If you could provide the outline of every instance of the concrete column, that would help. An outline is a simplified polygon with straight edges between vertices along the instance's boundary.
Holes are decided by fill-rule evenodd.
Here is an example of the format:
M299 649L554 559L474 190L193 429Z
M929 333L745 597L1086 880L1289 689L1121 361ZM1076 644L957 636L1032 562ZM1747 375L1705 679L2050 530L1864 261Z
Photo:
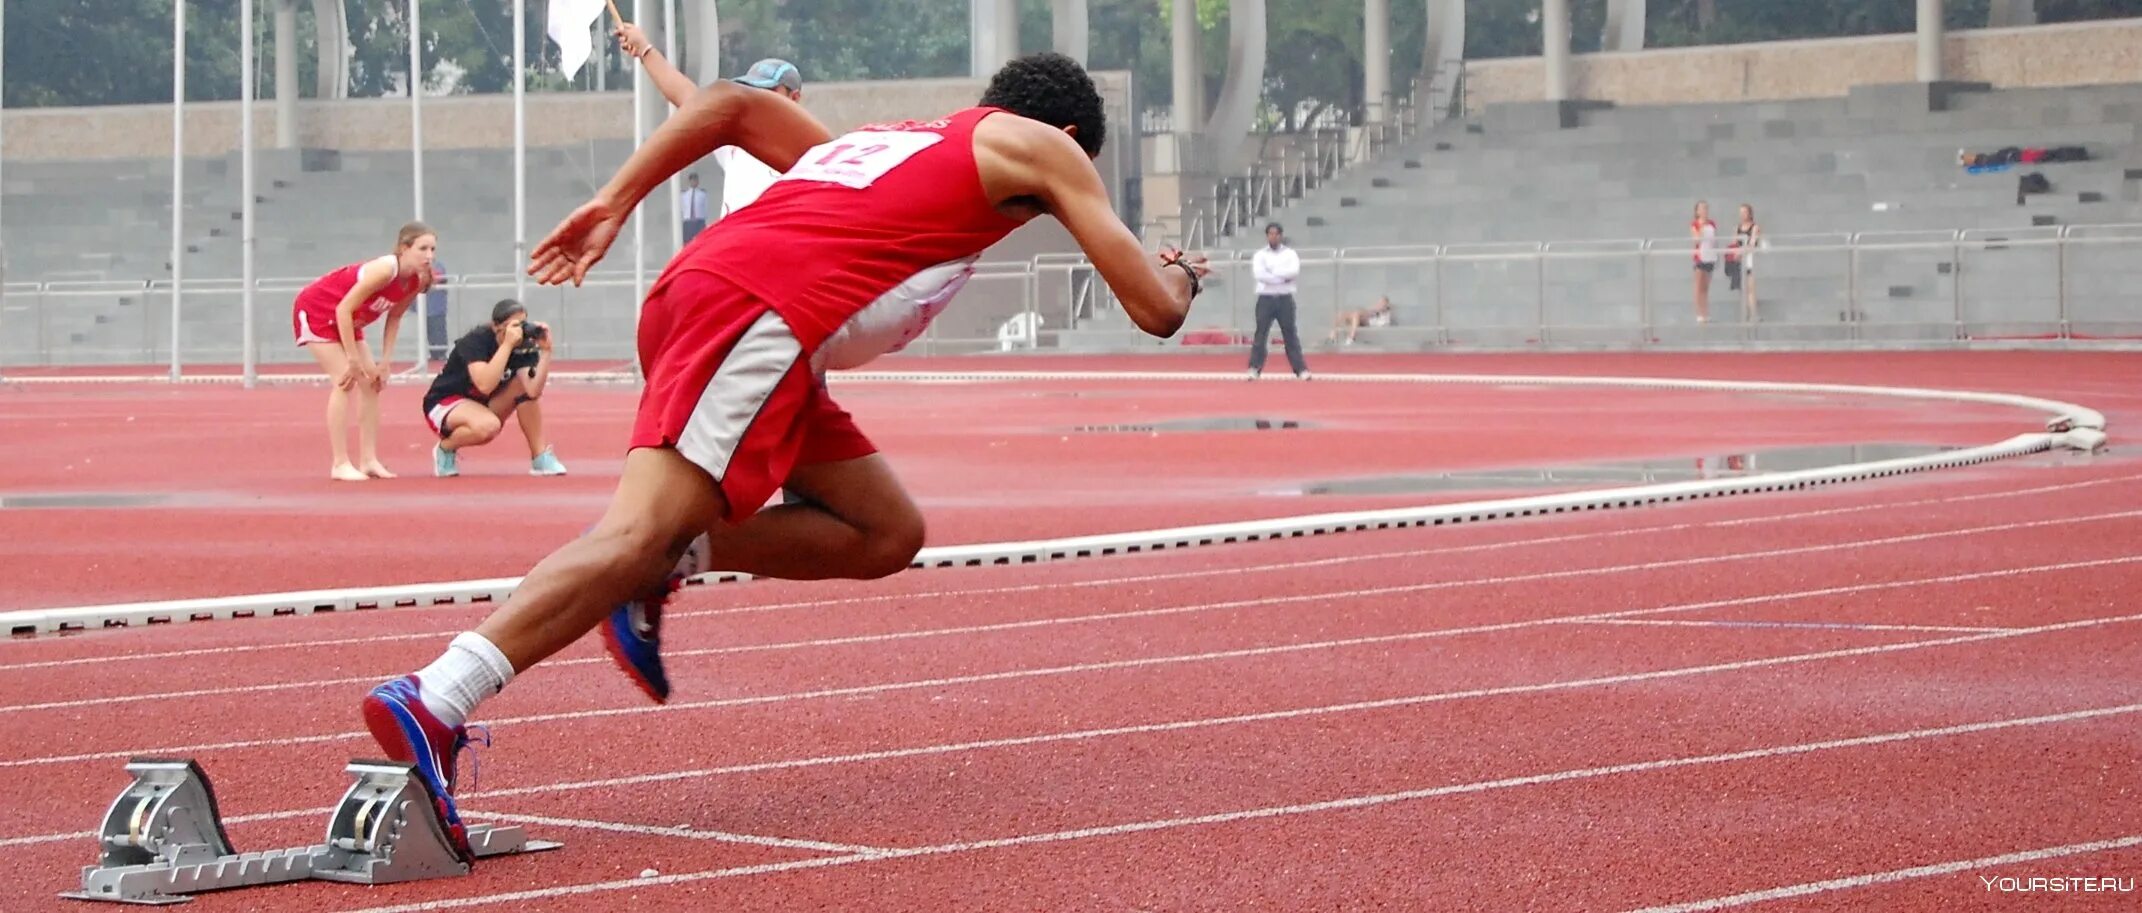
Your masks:
M1944 39L1943 18L1943 0L1917 0L1917 80L1926 83L1939 82L1944 79L1943 48Z
M1990 0L1988 27L1996 28L2029 26L2038 24L2038 19L2035 0Z
M1364 72L1365 122L1372 125L1384 123L1390 94L1390 82L1389 13L1388 0L1365 0L1364 55Z
M1542 7L1542 20L1545 78L1545 100L1550 101L1567 101L1570 97L1570 81L1569 76L1571 27L1568 0L1544 0ZM1930 0L1921 0L1922 5Z
M296 43L296 0L275 0L273 23L275 66L274 88L276 103L276 149L290 149L296 146L296 111L298 96L298 51Z
M1602 51L1617 52L1642 50L1646 44L1647 5L1645 0L1607 0L1606 18L1602 38Z
M686 60L677 64L698 83L702 85L722 78L720 59L720 25L716 0L704 0L704 2L687 2L681 8L681 35L689 35L689 45L683 55ZM806 73L806 78L811 78L816 74Z
M348 98L350 45L347 27L346 8L343 0L312 0L315 12L318 58L315 98L323 100Z
M1052 42L1054 50L1085 64L1089 53L1090 33L1088 20L1089 14L1087 0L1052 0Z
M1171 65L1173 96L1173 132L1177 134L1195 133L1201 130L1204 119L1199 47L1200 34L1194 0L1172 0L1171 29Z
M1018 53L1018 21L1016 0L970 0L970 75L979 78L989 77Z
M1428 102L1435 110L1429 117L1429 123L1439 122L1453 106L1458 86L1458 69L1462 64L1465 41L1465 3L1461 0L1426 0L1425 21L1425 47L1423 57L1423 75L1430 79Z
M1266 0L1230 0L1229 48L1226 75L1216 99L1212 116L1205 126L1209 142L1216 144L1209 160L1217 173L1231 173L1244 166L1248 151L1247 139L1262 92L1267 60L1267 17Z
M1018 0L996 0L997 8L996 20L998 64L1006 63L1019 56L1021 52L1019 33L1019 7Z

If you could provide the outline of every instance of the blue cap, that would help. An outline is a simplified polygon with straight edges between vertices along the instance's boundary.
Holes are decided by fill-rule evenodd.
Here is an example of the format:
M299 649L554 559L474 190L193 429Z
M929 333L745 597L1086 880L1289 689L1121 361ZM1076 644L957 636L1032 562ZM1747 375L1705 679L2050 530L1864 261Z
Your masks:
M763 89L785 88L793 92L800 92L803 87L800 72L797 67L785 60L774 58L767 58L757 62L743 75L732 80L738 83Z

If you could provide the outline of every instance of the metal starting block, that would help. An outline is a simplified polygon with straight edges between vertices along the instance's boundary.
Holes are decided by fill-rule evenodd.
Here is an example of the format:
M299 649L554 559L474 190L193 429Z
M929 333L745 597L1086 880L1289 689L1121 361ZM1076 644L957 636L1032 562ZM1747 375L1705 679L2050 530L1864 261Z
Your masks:
M135 780L111 805L99 830L100 863L83 868L81 891L60 894L69 899L153 905L188 903L187 894L304 880L381 884L466 875L471 869L452 852L435 798L408 763L358 760L345 769L355 780L331 815L324 844L237 854L225 832L213 789L202 769L191 759L134 758L125 766ZM560 843L530 839L519 827L466 826L472 852L477 858L560 848Z

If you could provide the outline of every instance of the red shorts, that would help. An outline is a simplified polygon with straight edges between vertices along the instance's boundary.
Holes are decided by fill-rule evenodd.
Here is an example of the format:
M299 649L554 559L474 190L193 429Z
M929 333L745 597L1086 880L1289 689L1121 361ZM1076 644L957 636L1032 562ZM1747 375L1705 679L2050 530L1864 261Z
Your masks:
M340 344L340 335L333 313L321 314L308 309L301 303L293 305L293 327L296 343L300 348L318 343ZM362 325L355 327L354 338L360 342L364 340L364 329Z
M466 401L465 397L457 395L450 395L443 398L434 406L426 412L426 422L435 435L444 438L450 433L444 428L445 421L457 404Z
M645 384L629 447L671 447L708 473L721 488L732 524L755 514L781 489L796 466L859 459L877 450L829 395L812 365L812 355L775 311L729 282L698 270L664 276L643 307L637 338Z

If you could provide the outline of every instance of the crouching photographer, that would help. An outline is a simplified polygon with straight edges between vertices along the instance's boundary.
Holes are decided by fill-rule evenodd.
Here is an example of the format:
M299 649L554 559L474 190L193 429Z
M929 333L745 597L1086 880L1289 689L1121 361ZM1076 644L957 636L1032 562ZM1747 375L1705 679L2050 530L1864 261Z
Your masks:
M464 448L483 445L497 438L508 416L516 417L531 454L530 475L544 476L563 475L567 469L555 456L543 435L543 418L539 400L545 388L552 361L553 337L546 325L528 320L524 305L509 298L495 304L489 324L477 326L455 342L452 350L422 402L427 423L441 439L434 452L434 475L444 478L459 475L458 454Z

